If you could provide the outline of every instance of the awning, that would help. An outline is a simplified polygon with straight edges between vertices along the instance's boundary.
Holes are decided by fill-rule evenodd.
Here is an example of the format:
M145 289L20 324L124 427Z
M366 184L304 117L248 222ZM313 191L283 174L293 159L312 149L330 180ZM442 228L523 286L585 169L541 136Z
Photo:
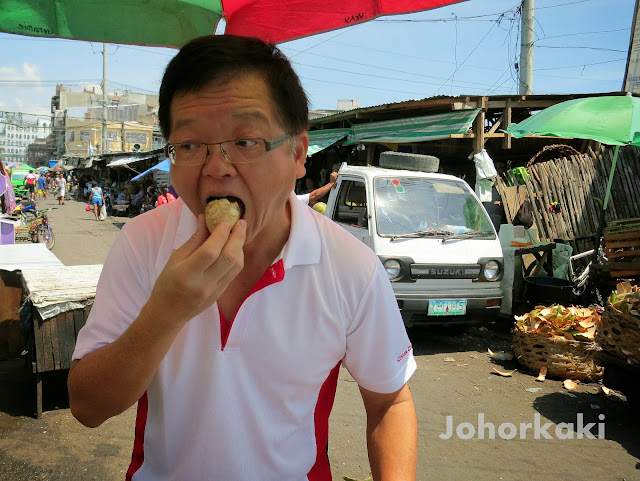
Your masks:
M373 142L382 143L410 143L444 139L453 134L460 134L468 131L481 109L471 109L447 113L386 121L358 124L351 127L347 140L343 145L351 145L357 143Z
M307 153L307 156L310 156L321 151L347 136L349 133L349 129L343 128L345 129L334 129L318 130L309 132L309 145Z
M108 167L114 167L126 165L143 160L151 159L157 156L153 155L152 156L138 157L139 156L121 158L111 162L106 165Z
M155 171L164 171L168 172L170 169L170 161L167 157L166 159L157 164L138 175L132 178L131 181L136 181L149 174Z

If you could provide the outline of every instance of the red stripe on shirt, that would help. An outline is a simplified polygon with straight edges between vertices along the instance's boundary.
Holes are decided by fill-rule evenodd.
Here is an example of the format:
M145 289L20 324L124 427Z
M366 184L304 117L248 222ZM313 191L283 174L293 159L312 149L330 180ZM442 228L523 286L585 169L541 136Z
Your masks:
M316 462L307 475L308 481L332 481L330 466L327 452L328 450L329 417L335 398L339 370L341 363L339 362L331 371L328 377L323 384L320 390L314 414L314 420L316 436L317 453Z
M147 393L145 392L138 402L134 443L131 462L126 475L126 481L131 481L133 476L142 465L144 461L144 438L148 412L148 402Z
M272 284L282 281L285 273L282 259L281 259L268 268L251 290L247 296L247 298L256 292ZM234 315L233 319L229 322L225 319L220 310L219 311L221 339L221 350L224 350L228 339L229 333L237 312Z

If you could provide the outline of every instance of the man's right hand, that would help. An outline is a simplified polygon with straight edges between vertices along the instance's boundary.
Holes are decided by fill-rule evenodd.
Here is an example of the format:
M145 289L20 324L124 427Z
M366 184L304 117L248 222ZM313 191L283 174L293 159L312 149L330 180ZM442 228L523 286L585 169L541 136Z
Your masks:
M210 235L206 225L205 218L202 213L198 218L197 229L193 236L172 254L154 286L150 298L145 307L156 312L160 319L167 319L184 324L216 302L231 282L243 268L244 262L243 246L246 234L246 222L240 219L231 231L227 222L220 224Z

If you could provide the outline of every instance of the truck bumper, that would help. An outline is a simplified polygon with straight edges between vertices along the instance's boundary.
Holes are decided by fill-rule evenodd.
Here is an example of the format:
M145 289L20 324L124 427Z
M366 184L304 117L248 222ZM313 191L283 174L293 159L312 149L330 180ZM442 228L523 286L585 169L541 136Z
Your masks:
M503 294L499 284L490 288L457 290L453 289L441 290L428 290L418 291L414 289L408 290L397 283L393 288L405 324L408 328L417 325L456 324L476 323L495 319L499 315ZM428 315L429 300L462 300L466 301L466 313L462 315Z

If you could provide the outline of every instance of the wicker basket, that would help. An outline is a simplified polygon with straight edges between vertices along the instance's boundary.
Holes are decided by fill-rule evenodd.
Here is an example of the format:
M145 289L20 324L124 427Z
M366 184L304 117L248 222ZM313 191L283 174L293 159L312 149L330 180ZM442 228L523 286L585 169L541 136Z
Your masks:
M542 336L536 333L526 333L514 328L513 332L513 349L517 360L537 374L543 365L547 365L547 376L565 379L574 379L590 381L600 379L603 374L603 368L594 362L595 355L599 348L595 343L588 343L577 341L572 341L558 336L550 337Z
M632 315L625 314L617 309L608 302L602 315L601 322L596 331L596 340L600 347L605 351L632 364L640 364L640 319Z

